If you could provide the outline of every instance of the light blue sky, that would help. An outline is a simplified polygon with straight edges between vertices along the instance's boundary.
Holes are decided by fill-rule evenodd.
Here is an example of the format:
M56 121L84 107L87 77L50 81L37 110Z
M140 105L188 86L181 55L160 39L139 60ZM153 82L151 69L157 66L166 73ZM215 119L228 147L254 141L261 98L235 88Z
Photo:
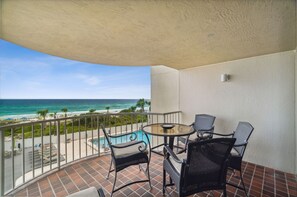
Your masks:
M7 99L11 98L20 99L74 99L134 99L143 98L150 99L150 66L141 67L113 66L109 66L79 62L49 55L38 52L7 42L0 39L0 99Z

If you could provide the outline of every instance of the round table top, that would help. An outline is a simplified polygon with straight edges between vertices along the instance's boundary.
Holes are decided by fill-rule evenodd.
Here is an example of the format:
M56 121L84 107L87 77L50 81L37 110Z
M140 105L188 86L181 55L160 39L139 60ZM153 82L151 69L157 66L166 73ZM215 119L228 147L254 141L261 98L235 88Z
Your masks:
M195 131L192 126L182 124L174 123L158 123L154 124L150 124L143 127L142 128L143 131L148 134L159 136L166 136L170 137L179 136L184 136L193 134ZM172 125L173 127L169 129L165 129L164 126L169 126Z

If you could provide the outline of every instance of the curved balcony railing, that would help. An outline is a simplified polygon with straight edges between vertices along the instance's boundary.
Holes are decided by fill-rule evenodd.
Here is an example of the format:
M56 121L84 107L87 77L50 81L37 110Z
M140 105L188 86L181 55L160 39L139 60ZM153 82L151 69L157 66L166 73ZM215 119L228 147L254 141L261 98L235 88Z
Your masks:
M114 134L121 134L133 131L138 131L141 126L153 123L179 123L180 119L180 111L165 113L126 113L88 114L77 116L22 123L2 126L0 128L0 196L6 195L14 191L23 187L29 183L39 179L62 167L77 161L94 156L99 156L108 152L107 143L100 128L101 123ZM150 136L150 141L152 147L163 143L161 138ZM128 139L122 138L116 138L114 143L121 143ZM145 138L143 133L139 131L138 138L144 140Z

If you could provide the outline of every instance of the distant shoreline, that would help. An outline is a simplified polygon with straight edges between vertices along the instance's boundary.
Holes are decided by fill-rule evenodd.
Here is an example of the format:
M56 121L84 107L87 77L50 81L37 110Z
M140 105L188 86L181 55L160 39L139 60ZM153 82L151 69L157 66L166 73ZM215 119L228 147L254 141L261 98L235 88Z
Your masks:
M37 119L39 118L38 114L20 114L16 115L8 115L0 116L0 120L30 120ZM67 112L67 116L71 116L78 115L82 114L89 113L89 111L79 111L75 112ZM117 113L125 109L109 109L109 112L113 113ZM57 115L57 118L64 117L64 113L63 112L59 112L55 115ZM106 110L97 110L93 113L105 113L108 111ZM49 113L46 118L46 119L53 118L48 115L52 113L50 113Z
M113 113L117 113L125 109L129 109L133 106L135 107L139 99L0 99L0 122L21 121L35 121L41 119L37 112L47 109L48 112L45 119L53 119L54 113L56 113L56 118L61 118L65 116L65 113L61 110L67 108L67 116L71 116L89 113L91 111L98 113L105 113L108 111ZM145 108L149 108L146 105Z

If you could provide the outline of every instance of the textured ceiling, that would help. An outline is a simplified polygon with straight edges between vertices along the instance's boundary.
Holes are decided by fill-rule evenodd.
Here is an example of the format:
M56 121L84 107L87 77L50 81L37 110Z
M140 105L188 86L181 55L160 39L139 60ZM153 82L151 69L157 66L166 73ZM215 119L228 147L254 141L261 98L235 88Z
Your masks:
M292 50L296 48L295 33L295 27L296 21L295 16L296 0L194 0L190 1L180 0L147 1L143 0L115 0L111 1L99 0L62 0L58 1L48 0L2 0L2 23L0 31L0 37L8 41L39 51L53 55L86 62L113 65L164 65L180 69L271 53Z

